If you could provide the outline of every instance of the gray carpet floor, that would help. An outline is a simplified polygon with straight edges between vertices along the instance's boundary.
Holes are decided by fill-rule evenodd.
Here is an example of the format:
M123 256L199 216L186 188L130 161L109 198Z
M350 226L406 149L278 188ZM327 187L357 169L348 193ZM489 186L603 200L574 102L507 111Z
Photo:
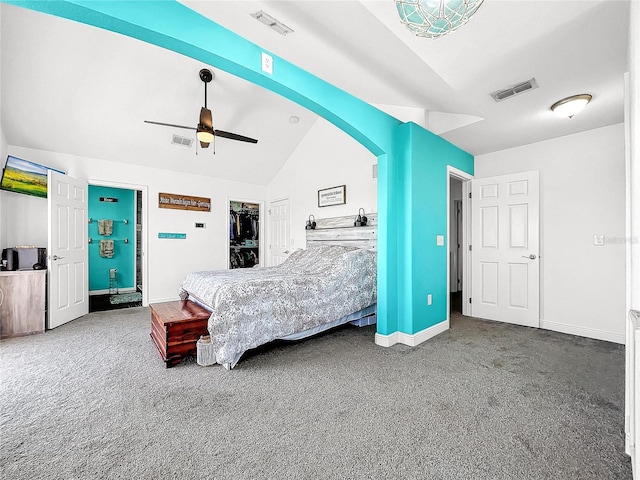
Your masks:
M343 327L311 339L294 343L277 342L248 353L231 372L219 366L201 367L192 360L166 370L149 336L149 309L142 307L91 314L42 335L4 340L0 344L0 479L570 479L632 479L631 464L624 452L624 346L569 335L455 316L450 330L417 347L379 347L374 344L375 327Z

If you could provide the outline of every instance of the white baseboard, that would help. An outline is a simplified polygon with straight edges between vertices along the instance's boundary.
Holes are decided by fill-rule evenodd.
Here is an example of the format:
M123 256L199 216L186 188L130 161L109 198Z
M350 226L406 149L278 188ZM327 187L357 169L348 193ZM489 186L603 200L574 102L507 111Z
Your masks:
M409 346L416 346L433 337L449 329L449 320L446 320L414 334L409 334L401 332L397 332L387 335L375 334L375 343L380 346L389 347L397 343L400 343Z
M624 345L626 342L624 333L621 334L584 327L556 322L545 320L541 320L540 327L544 329L575 335L590 338L612 342Z
M175 296L177 297L172 297L161 299L153 299L149 300L148 304L162 303L167 302L171 302L180 300L179 296Z

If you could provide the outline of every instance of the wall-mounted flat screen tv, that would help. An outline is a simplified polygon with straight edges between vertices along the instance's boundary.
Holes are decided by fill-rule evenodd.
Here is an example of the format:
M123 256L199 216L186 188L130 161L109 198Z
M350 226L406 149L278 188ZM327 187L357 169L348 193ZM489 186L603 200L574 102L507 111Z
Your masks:
M64 172L9 155L0 182L0 189L20 193L46 198L47 196L47 170L54 170L64 175Z

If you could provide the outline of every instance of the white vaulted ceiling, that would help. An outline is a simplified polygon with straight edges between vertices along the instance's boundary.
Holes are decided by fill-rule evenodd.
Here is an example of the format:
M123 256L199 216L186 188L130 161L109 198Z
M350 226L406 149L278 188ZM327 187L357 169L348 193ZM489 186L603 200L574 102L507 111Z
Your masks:
M372 104L425 110L428 127L474 155L481 154L617 123L623 121L623 75L625 71L629 2L620 0L567 1L547 0L486 0L471 21L455 33L436 40L416 38L400 25L393 1L302 1L183 1L185 5L292 63ZM275 94L212 67L216 76L208 90L208 105L213 111L216 128L260 139L257 145L218 139L215 152L171 145L172 133L193 137L189 131L145 124L144 119L195 126L205 93L197 71L207 66L184 56L117 34L2 3L0 7L1 22L0 91L2 129L10 145L145 165L267 185L314 123L316 115ZM556 100L577 93L593 94L592 105L572 120L556 118L548 108ZM491 92L534 77L539 88L496 104ZM282 37L249 15L263 9L295 31ZM296 125L288 121L293 114L301 119Z

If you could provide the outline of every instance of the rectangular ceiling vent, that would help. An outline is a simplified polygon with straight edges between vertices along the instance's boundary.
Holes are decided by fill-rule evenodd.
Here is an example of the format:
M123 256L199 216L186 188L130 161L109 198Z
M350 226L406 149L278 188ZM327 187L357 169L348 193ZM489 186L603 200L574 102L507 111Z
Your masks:
M193 142L193 139L188 138L173 134L172 139L172 144L180 145L182 146L191 147Z
M267 13L261 10L254 13L250 13L250 17L251 16L270 28L280 34L285 36L290 33L295 31Z
M496 102L499 102L506 99L539 87L534 77L530 80L516 84L500 90L493 92L490 94Z

